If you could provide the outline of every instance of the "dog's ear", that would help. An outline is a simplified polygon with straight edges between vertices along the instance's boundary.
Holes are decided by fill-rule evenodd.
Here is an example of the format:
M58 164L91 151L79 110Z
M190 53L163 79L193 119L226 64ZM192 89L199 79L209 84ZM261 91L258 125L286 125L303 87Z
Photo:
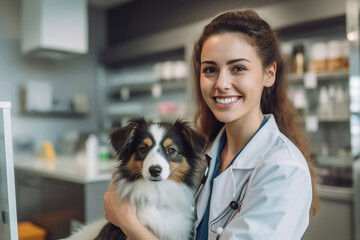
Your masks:
M141 117L131 118L127 123L127 125L111 133L109 137L111 145L113 147L117 154L119 154L130 147L133 141L137 128L141 125L146 123L145 119Z
M199 132L194 130L187 122L180 119L178 119L174 124L175 127L181 129L181 132L186 141L192 148L195 152L198 158L199 157L204 154L206 149L207 149L209 142L207 137L203 134Z

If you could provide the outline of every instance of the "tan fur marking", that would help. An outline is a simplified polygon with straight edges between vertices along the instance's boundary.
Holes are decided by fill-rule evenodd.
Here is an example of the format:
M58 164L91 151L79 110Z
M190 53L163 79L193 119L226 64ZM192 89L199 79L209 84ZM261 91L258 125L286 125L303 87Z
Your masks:
M153 144L152 140L150 138L146 138L142 141L149 147L151 147Z
M171 174L169 178L169 179L174 181L175 182L183 182L184 175L186 174L190 167L185 158L183 157L181 163L173 162L170 163Z
M136 161L135 158L135 154L133 154L127 164L128 165L126 165L129 170L134 174L138 173L139 175L141 174L142 166L142 161Z
M173 143L172 139L168 138L163 142L164 149L165 148L166 148L173 144Z
M129 135L132 136L133 136L137 128L137 126L134 126L131 131Z

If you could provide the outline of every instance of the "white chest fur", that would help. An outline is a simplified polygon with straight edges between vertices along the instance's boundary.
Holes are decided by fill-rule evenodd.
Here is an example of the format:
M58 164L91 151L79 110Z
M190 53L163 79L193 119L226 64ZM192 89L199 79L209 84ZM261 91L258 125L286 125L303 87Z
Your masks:
M127 196L133 204L134 202L137 207L137 213L139 220L153 232L158 237L162 240L183 240L188 238L192 232L193 226L194 213L192 207L194 193L195 192L184 184L177 183L169 180L165 181L155 182L144 180L140 180L133 182L129 182L124 180L120 180L117 186L117 190L122 197Z

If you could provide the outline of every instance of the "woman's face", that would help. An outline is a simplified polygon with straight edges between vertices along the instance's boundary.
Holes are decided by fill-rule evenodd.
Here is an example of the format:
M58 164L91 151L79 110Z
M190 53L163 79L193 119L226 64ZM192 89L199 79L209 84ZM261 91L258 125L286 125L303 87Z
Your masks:
M254 121L262 120L262 115L260 107L260 102L263 88L271 86L275 79L276 63L264 70L261 61L256 52L256 50L250 43L249 37L243 34L237 33L225 33L210 36L204 43L201 54L201 62L200 85L203 98L217 119L221 122L232 122L242 118Z

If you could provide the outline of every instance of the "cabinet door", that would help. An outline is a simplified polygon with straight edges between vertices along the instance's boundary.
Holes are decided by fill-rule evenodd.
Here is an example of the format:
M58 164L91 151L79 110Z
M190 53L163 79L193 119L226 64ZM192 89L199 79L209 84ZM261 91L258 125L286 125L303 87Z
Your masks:
M48 230L47 240L53 240L66 237L70 234L70 220L76 220L80 222L84 222L84 188L83 184L43 177L42 184L42 194L41 198L42 208L42 214L38 218L38 222Z
M354 239L353 218L354 207L352 200L342 200L326 198L321 198L321 211L319 215L314 217L310 220L310 224L303 237L302 240L318 240L322 239L331 240L350 240Z
M17 205L18 213L17 217L19 222L24 221L29 221L33 222L39 226L38 218L42 211L41 195L42 197L42 177L22 171L16 170L16 187Z
M12 149L11 128L10 119L10 103L6 103L0 102L0 208L1 212L0 223L0 239L8 240L13 239L18 239L17 226L15 193L14 174L13 162Z

